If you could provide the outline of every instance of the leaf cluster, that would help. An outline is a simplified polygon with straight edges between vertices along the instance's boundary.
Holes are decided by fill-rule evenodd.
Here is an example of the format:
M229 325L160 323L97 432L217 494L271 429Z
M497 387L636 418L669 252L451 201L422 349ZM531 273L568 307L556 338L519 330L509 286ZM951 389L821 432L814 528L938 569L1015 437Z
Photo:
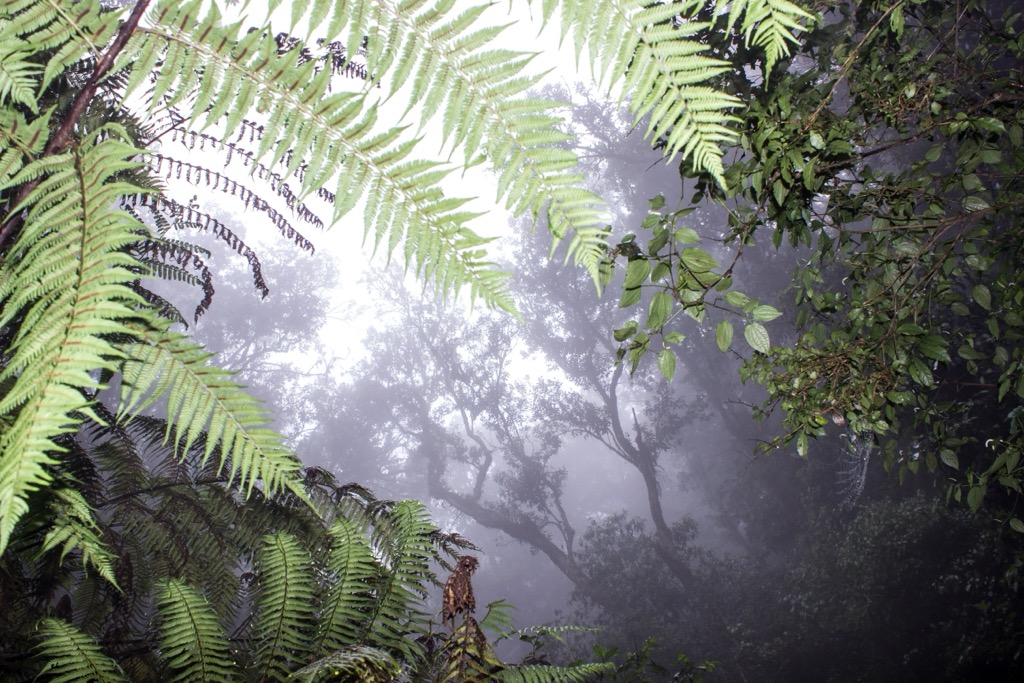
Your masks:
M681 173L697 184L692 202L722 205L729 212L724 232L733 252L728 267L683 281L700 252L683 249L680 238L698 239L653 212L642 227L653 232L645 243L611 252L627 258L625 304L639 302L637 284L652 291L647 323L671 320L680 312L701 311L708 291L725 283L744 251L764 242L798 255L792 290L797 336L795 343L773 346L762 323L777 315L748 297L731 291L723 298L749 316L744 336L754 350L740 375L770 392L758 416L782 409L785 431L765 448L794 443L801 454L834 423L885 445L885 466L903 476L924 467L949 479L949 495L977 509L988 498L998 509L1012 509L1022 486L1020 412L1024 394L1024 368L1020 354L1024 297L1020 279L1020 144L1023 129L1016 70L1021 62L1020 16L984 3L967 3L959 14L940 1L836 5L821 24L801 37L796 59L751 90L733 163L724 171L725 186L685 163ZM635 363L650 346L646 336L658 327L634 321L619 329L620 355ZM727 319L716 322L716 341L727 349L734 329ZM674 366L667 343L659 353L659 367L669 376ZM1024 529L1018 515L998 513L1012 529Z

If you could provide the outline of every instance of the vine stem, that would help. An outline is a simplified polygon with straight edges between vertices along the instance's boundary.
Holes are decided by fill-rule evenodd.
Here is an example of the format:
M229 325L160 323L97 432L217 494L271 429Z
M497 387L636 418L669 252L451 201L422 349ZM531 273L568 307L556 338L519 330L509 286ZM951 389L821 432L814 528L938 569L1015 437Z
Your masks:
M98 60L88 81L75 97L63 121L47 144L40 158L44 158L60 152L67 145L75 126L94 97L100 81L108 74L118 56L122 51L133 34L150 3L150 0L138 0L127 20L121 25L109 48ZM22 224L22 211L18 210L7 219L0 230L0 264L4 249L17 233ZM29 196L39 183L39 178L22 185L10 206L17 208Z

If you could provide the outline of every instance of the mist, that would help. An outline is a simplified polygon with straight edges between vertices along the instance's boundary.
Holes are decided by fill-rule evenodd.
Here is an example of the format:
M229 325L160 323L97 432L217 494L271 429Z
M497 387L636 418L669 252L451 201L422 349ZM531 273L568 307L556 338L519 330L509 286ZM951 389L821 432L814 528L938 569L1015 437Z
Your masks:
M524 322L456 300L443 302L394 264L382 275L379 263L358 281L337 266L348 261L329 246L310 256L277 246L262 263L271 292L263 301L253 290L250 269L225 256L211 313L196 325L197 338L272 408L279 428L307 466L320 467L387 498L427 501L438 525L473 541L481 565L473 580L479 605L505 598L515 605L517 625L579 625L551 643L543 656L561 660L638 652L652 663L648 680L668 680L670 670L721 681L934 680L949 663L935 651L957 642L978 652L999 631L998 616L976 606L981 598L996 604L1006 590L1001 578L1009 560L989 526L962 510L945 507L942 488L924 477L900 483L880 468L875 446L836 423L800 458L792 447L758 452L780 429L775 414L756 422L752 408L765 399L763 390L738 378L744 354L715 347L713 318L687 333L676 375L667 383L649 363L631 374L609 332L629 319L610 291L599 297L589 276L550 252L547 230L521 219L510 225L498 251ZM664 196L667 207L686 206L695 189L630 127L628 115L578 87L572 94L553 87L544 95L576 99L571 123L587 184L614 207L613 244L648 214L651 197ZM796 335L789 285L807 250L752 244L734 272L736 286L784 312L770 328L783 342ZM685 219L724 261L728 254L726 215L705 203ZM512 657L530 656L532 642L502 645ZM253 231L238 221L234 227L251 242Z

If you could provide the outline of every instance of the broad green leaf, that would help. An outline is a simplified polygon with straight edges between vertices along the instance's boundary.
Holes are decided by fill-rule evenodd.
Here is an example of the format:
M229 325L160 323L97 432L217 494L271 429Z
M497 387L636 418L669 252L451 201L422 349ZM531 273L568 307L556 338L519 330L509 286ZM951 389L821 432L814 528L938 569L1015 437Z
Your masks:
M719 349L723 352L727 351L731 344L734 332L733 325L727 320L721 320L716 327L716 342Z
M912 380L921 385L929 387L933 385L933 379L931 371L920 359L914 357L909 360L908 370Z
M663 327L673 307L673 300L668 292L662 291L658 291L651 299L648 310L648 314L645 326L648 330L657 330Z
M664 338L665 342L671 344L677 344L682 343L685 339L685 335L677 331L673 330L665 333Z
M628 261L625 279L623 286L626 289L630 289L637 288L646 281L651 271L651 266L649 261L643 258L639 258Z
M688 227L677 228L674 234L675 240L680 243L695 243L700 241L700 236L696 231Z
M660 351L658 357L658 366L659 370L666 380L671 381L674 375L676 367L676 354L670 349L665 348Z
M634 334L635 334L638 328L638 323L635 321L628 321L624 326L613 331L613 336L616 342L622 342L629 338Z
M744 329L744 336L748 344L756 351L765 354L769 353L770 347L770 337L765 327L759 323L754 322L747 325Z
M962 204L964 209L969 212L975 212L988 209L989 205L986 200L979 196L973 195L963 199Z
M726 301L731 305L740 308L744 307L750 302L750 298L746 295L738 291L731 291L726 294Z
M656 283L660 280L669 276L671 272L671 267L667 261L659 261L653 269L651 276L651 282Z
M968 493L967 500L969 506L972 511L975 512L980 508L986 493L987 486L983 484L978 484L971 487Z
M757 305L752 312L754 320L760 322L768 322L777 318L783 314L773 307L768 305Z
M1020 519L1015 517L1010 519L1009 525L1013 531L1024 534L1024 522Z
M987 286L983 284L978 284L972 288L972 295L975 301L981 306L987 310L991 310L991 294Z
M959 469L959 463L957 455L951 450L946 448L940 449L940 459L944 464L953 469Z
M719 266L716 260L704 250L696 247L691 247L685 249L680 252L680 259L685 267L690 270L698 273L711 271Z
M640 287L633 287L635 288L624 289L619 303L619 307L624 308L632 306L639 302L642 295L642 291Z
M923 337L918 347L921 354L930 359L948 363L952 361L946 347L947 342L941 335L928 335Z

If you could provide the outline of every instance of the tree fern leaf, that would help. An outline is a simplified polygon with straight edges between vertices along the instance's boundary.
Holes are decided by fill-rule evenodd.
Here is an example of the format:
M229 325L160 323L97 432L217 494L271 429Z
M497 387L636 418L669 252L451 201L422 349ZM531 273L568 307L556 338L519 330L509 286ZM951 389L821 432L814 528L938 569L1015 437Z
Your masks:
M53 517L52 526L46 535L41 549L44 553L60 546L60 562L70 551L81 551L83 568L91 567L112 585L116 585L114 574L113 563L116 558L106 547L99 535L99 527L95 521L92 509L80 492L69 488L58 488L53 493Z
M6 47L0 51L0 104L11 102L26 106L34 113L38 113L38 105L35 91L37 84L36 78L42 70L39 66L30 62L21 61L20 57L27 56L32 53L25 51L16 51L10 47Z
M90 637L64 621L48 617L40 622L38 629L42 642L37 646L38 656L46 662L39 674L46 680L55 683L77 683L81 681L102 681L111 683L128 680L119 666L102 652L98 644Z
M292 80L295 72L312 69L311 65L296 64L297 49L278 55L275 41L268 38L260 42L258 50L248 50L248 62L240 63L233 53L210 49L211 36L202 42L187 25L197 19L192 10L172 11L165 2L155 14L157 26L139 29L149 34L150 41L140 41L136 48L160 49L160 43L179 44L209 60L220 60L224 69L244 72L243 82L255 82L268 114L256 158L273 151L274 163L287 151L290 155L289 170L295 171L303 159L314 159L310 164L319 171L303 178L302 197L316 190L310 183L311 178L323 179L326 169L338 169L334 221L338 220L367 193L376 210L367 212L367 225L371 227L377 243L395 246L405 237L421 230L444 232L449 215L429 213L430 202L418 201L391 175L391 171L407 158L411 145L398 142L399 128L375 133L376 110L374 105L364 106L363 100L348 98L325 99L328 77ZM495 278L480 279L476 264L459 259L441 261L446 264L458 264L464 271L461 279L480 280L474 290L484 292L486 301L502 301L509 306L512 299L501 291L502 284ZM351 28L377 20L354 9ZM209 30L217 35L213 42L235 40L225 33L232 27L216 27ZM393 219L399 216L411 216L409 224L400 225ZM187 117L193 121L205 114L194 109ZM233 100L237 93L221 92L217 97ZM227 135L240 117L228 120ZM377 38L389 40L383 32Z
M0 382L15 380L10 390L0 400L0 415L14 415L14 422L0 431L0 554L5 548L14 525L27 508L25 498L29 492L46 485L52 476L43 468L54 461L48 453L63 450L52 439L73 430L80 421L75 415L89 408L82 390L100 386L90 373L97 368L113 372L119 352L109 341L109 335L130 333L124 320L139 318L134 306L142 301L127 285L135 279L137 262L122 250L137 238L135 231L144 228L125 212L112 209L109 192L130 193L139 189L111 180L121 161L112 168L99 160L125 160L138 152L119 138L124 131L109 125L95 134L75 152L38 164L51 171L22 205L28 211L20 233L3 265L0 280L0 327L13 325L17 328L5 367L0 372ZM57 214L63 219L58 228L39 217ZM78 183L50 182L53 176L78 178ZM32 176L32 163L22 173Z
M321 654L359 643L359 637L368 621L374 605L372 590L378 575L378 570L369 541L365 535L365 526L358 521L358 517L354 516L350 518L340 518L330 527L331 549L326 569L329 579L327 596L322 608L319 631L317 638L317 653Z
M411 501L402 501L395 506L391 516L391 523L385 529L378 525L373 529L380 534L387 569L378 590L378 597L366 636L371 643L377 643L399 650L408 658L419 657L420 646L404 636L408 633L418 631L427 620L422 605L426 581L431 575L429 567L432 559L432 548L429 536L434 529L422 504Z
M237 478L248 495L259 480L269 496L288 488L303 497L297 483L297 473L301 465L291 452L284 448L279 435L261 426L266 422L265 413L257 401L228 379L229 373L207 364L210 355L197 346L188 343L181 335L166 331L146 333L145 341L123 347L122 389L119 417L139 412L167 393L168 437L174 436L174 443L186 453L201 431L207 431L204 461L217 449L220 454L219 471L226 469L231 480Z
M587 681L598 680L614 672L616 666L611 663L595 663L593 664L579 664L562 667L542 665L522 665L505 668L495 676L495 680L505 683L583 683Z
M745 0L736 4L743 5L744 19L740 29L748 44L756 45L765 50L765 74L769 73L778 59L788 55L790 45L795 45L797 40L793 32L802 30L805 22L814 20L813 16L787 0ZM730 25L734 19L730 12Z
M216 615L205 598L192 587L180 580L162 580L158 587L158 614L160 621L160 641L162 657L174 673L173 680L184 681L218 681L228 679L235 667L230 655L227 639Z
M333 653L295 671L290 678L311 683L322 680L326 677L338 678L366 683L389 683L401 678L402 668L390 653L385 650L363 645L349 647Z
M282 533L266 536L257 569L259 584L254 634L257 645L256 661L258 672L257 678L262 681L283 680L294 662L306 660L306 655L312 650L310 634L314 618L315 593L313 583L313 570L309 555L292 535Z

